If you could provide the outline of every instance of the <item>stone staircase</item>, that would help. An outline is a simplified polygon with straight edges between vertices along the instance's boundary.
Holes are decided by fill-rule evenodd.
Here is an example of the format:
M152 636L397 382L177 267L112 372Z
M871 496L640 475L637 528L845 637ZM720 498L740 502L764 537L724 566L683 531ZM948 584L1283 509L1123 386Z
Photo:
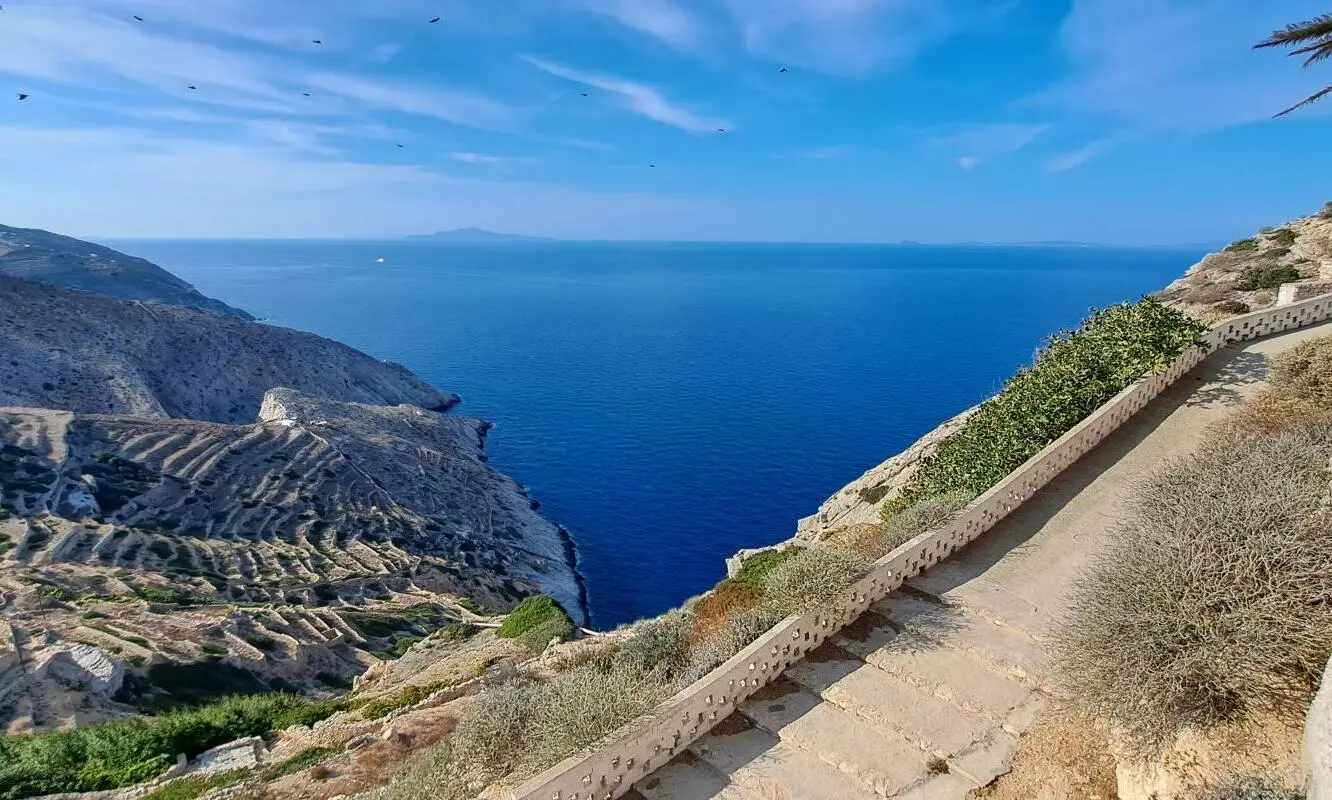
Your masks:
M1041 640L1050 622L1034 606L981 578L937 595L913 583L878 603L854 623L740 706L730 718L635 788L646 800L696 800L703 797L806 800L899 797L914 800L961 797L1007 771L1019 737L1050 698Z

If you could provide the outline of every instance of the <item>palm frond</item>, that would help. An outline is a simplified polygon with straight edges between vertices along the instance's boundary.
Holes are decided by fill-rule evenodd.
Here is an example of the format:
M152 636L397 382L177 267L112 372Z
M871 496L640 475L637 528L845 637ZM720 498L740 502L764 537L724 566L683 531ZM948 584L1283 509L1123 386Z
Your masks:
M1304 66L1308 66L1324 59L1332 57L1332 39L1319 42L1291 51L1288 55L1295 56L1302 55L1306 53L1313 53L1304 61Z
M1288 25L1283 29L1276 31L1263 41L1256 44L1253 48L1259 48L1300 44L1311 40L1332 37L1332 13L1321 15L1309 20Z
M1274 118L1279 118L1315 102L1332 93L1332 85L1330 85L1315 93L1299 103L1275 115Z

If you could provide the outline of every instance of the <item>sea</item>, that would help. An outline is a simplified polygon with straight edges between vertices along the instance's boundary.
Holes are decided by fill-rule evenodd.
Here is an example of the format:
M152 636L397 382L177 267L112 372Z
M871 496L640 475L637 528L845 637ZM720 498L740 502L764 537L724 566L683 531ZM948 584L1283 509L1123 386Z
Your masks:
M526 485L547 515L571 531L588 590L593 626L604 629L663 612L725 577L724 559L739 550L784 541L828 496L954 414L993 394L1052 332L1077 324L1089 311L1161 289L1204 254L1199 250L984 246L526 242L168 241L114 242L118 248L158 263L207 293L278 325L311 331L405 365L430 383L462 395L459 412L494 422L487 446L491 464Z

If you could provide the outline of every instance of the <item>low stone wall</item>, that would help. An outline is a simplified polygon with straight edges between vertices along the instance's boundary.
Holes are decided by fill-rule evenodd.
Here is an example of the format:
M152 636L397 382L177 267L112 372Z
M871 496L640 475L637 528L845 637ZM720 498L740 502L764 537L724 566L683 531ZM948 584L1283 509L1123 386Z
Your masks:
M510 800L614 800L718 724L740 703L855 619L874 603L989 530L1080 457L1092 449L1219 347L1320 322L1332 317L1332 294L1293 304L1222 321L1200 339L1204 347L1191 347L1160 373L1146 377L1129 386L978 498L945 526L921 534L877 561L868 574L849 590L839 614L818 612L786 619L708 675L676 694L652 713L609 737L594 753L574 756L531 779L509 794Z

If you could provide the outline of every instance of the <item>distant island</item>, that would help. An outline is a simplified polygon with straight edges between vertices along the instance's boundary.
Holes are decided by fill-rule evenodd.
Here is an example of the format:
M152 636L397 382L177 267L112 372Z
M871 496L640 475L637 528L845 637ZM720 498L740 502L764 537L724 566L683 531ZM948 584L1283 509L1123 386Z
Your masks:
M453 230L404 237L411 240L422 240L468 242L530 241L554 241L549 238L506 233L500 233L477 228L462 228Z

